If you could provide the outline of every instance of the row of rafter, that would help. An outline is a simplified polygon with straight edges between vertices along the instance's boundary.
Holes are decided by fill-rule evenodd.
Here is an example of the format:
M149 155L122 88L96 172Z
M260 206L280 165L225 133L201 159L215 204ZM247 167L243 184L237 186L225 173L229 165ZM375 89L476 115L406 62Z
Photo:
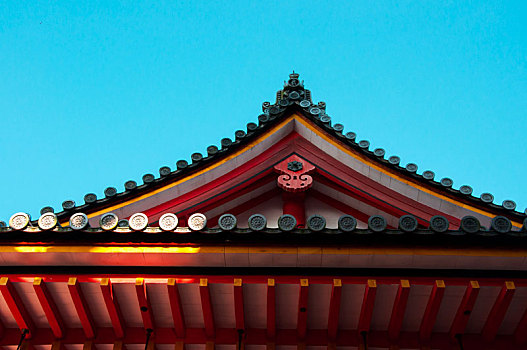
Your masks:
M97 328L77 277L70 277L67 283L70 296L82 326L82 337L76 329L67 329L43 277L36 277L33 283L34 291L47 319L57 350L64 344L71 344L73 336L88 348L96 344L106 343L110 340L117 346L122 343L144 341L146 334L153 333L157 343L187 342L231 344L232 340L254 344L286 344L293 340L297 343L314 345L327 344L330 348L355 342L349 334L355 332L355 337L360 343L379 342L379 333L370 329L377 292L377 281L373 279L367 280L360 310L358 325L356 330L339 329L343 283L342 279L333 279L328 311L327 330L308 330L308 301L310 282L308 278L297 278L299 288L296 330L277 329L276 282L274 278L267 278L267 329L247 329L245 317L243 279L233 278L233 300L235 320L235 329L216 328L210 287L208 278L199 278L199 291L204 322L204 329L186 328L177 280L171 277L166 284L174 325L171 335L167 334L167 329L156 327L154 316L144 278L136 278L135 289L143 324L143 332L137 332L137 328L126 327L110 278L101 278L99 283L105 306L111 321L112 333L106 328ZM42 329L37 330L35 325L12 281L3 276L0 280L0 291L20 331L27 330L26 338L40 344L46 337L35 337L44 333ZM516 289L514 282L504 281L487 317L481 333L482 341L489 343L504 337L498 334ZM388 324L386 343L395 346L409 337L401 331L412 286L409 280L402 279L399 283ZM480 289L479 281L467 281L468 285L456 312L448 334L451 342L462 341L466 336L469 342L473 334L464 334ZM445 291L445 281L435 280L423 315L417 338L420 344L431 344L435 340L433 331ZM514 339L517 344L527 344L527 311L516 328ZM6 342L6 338L12 338L12 330L0 324L0 345L13 345L11 340Z

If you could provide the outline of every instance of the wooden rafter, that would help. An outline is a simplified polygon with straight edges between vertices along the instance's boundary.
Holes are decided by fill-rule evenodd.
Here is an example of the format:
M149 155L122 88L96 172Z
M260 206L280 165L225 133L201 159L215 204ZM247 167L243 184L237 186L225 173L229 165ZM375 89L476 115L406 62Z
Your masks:
M101 281L100 286L104 301L117 339L122 339L124 336L124 323L122 315L117 301L114 296L113 291L113 287L109 278L102 278Z
M377 285L376 280L370 279L367 282L365 290L361 309L359 319L358 329L359 333L365 332L369 332L370 328L371 320L373 315L373 311L375 300L376 293L377 289Z
M274 341L276 334L276 294L275 279L269 278L267 284L267 329L266 334L269 341Z
M185 338L185 325L183 311L176 279L170 278L168 281L167 285L170 304L174 324L174 328L177 338Z
M205 329L206 336L210 339L214 338L215 332L215 328L210 290L208 283L208 279L203 278L200 279L200 283L199 287L203 314Z
M146 285L143 278L137 278L136 281L135 286L137 297L139 303L140 311L142 317L145 330L155 330L154 320L153 317L152 310L149 299L147 293Z
M519 345L523 345L527 343L527 309L526 309L523 314L522 318L518 324L514 333L515 342Z
M79 282L76 277L71 277L68 281L68 288L74 305L81 323L84 333L87 339L93 339L96 335L95 331L94 322L90 311L87 303L85 299Z
M235 318L236 330L245 330L244 304L243 295L243 281L239 278L234 278L234 296Z
M391 340L397 340L399 337L406 309L408 299L410 291L410 284L408 280L401 280L394 303L388 327L388 335Z
M334 344L336 340L338 331L338 326L340 311L341 300L342 290L342 279L334 279L333 282L330 303L328 321L328 338L330 342Z
M445 289L445 284L443 280L436 280L429 298L422 320L420 328L420 340L426 342L430 340L433 327L435 324Z
M486 322L482 330L482 334L484 339L489 342L494 340L511 302L515 291L515 284L511 281L507 281L502 287L500 293L497 298L489 314Z
M56 305L54 301L49 292L45 282L39 277L35 277L33 285L34 289L40 304L45 314L51 329L52 329L55 338L59 339L64 336L64 324L61 317Z
M300 287L298 309L297 328L298 334L298 338L300 341L304 340L307 331L308 303L309 282L308 279L300 279Z
M467 325L475 303L480 289L478 281L470 281L465 292L462 300L459 306L451 326L449 333L452 340L453 340L458 336L464 334Z
M0 291L4 298L10 311L16 322L20 330L27 329L29 332L25 338L29 339L33 336L35 331L35 327L32 320L14 286L7 276L0 279Z

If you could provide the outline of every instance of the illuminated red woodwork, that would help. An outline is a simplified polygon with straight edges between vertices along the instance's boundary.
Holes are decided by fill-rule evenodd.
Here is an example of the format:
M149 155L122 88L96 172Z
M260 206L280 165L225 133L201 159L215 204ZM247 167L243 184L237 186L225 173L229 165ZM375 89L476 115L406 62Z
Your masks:
M308 279L300 279L300 290L298 306L298 317L297 321L298 337L299 341L304 340L307 330L307 322L308 312L307 305L308 301L309 283Z
M67 285L76 301L72 305L75 311L83 313L99 306L93 303L93 296L89 303L80 286L92 285L104 301L103 310L117 313L124 300L117 300L115 293L109 294L117 285L130 286L134 289L135 307L147 306L151 310L149 322L138 314L144 324L140 328L127 326L119 316L108 326L93 327L94 337L87 343L86 329L92 314L86 314L81 328L66 328L63 321L57 317L57 324L62 323L63 337L53 346L60 347L76 344L92 347L102 344L115 344L116 349L127 344L144 344L146 327L153 327L154 311L150 303L160 303L159 294L147 295L149 283L164 284L167 292L166 306L175 321L173 327L155 327L151 340L157 344L195 343L238 344L241 329L243 344L276 346L280 345L327 346L331 349L340 346L360 346L362 334L366 334L368 346L385 348L396 345L401 348L416 349L424 346L454 350L457 343L452 341L451 334L463 334L463 345L465 349L478 349L490 341L484 331L489 332L496 347L513 349L516 343L522 341L521 337L495 334L509 308L508 304L517 286L527 287L527 280L505 281L501 279L481 279L477 282L459 278L436 281L431 278L412 278L408 280L391 277L375 278L343 276L336 278L325 276L312 276L308 279L301 276L246 276L234 279L229 275L213 276L147 276L136 279L125 277L102 277L84 276L79 278L63 276L44 277L35 279L31 277L15 277L2 280L2 288L10 284L10 295L14 296L14 284L27 283L34 291L36 299L50 281ZM473 311L480 284L500 290L481 334L465 334L464 327L469 311ZM456 314L463 313L463 318L454 317L450 333L436 333L432 331L439 309L443 304L442 296L448 283L454 287L468 286ZM416 332L401 331L400 324L406 315L415 311L404 304L410 301L410 287L432 285L420 331ZM198 287L204 324L202 328L185 327L185 321L182 315L181 298L175 286L193 284ZM290 316L297 318L297 327L293 329L277 328L276 317L282 317L276 301L276 294L288 289L276 289L276 283L300 286L294 299L298 313ZM232 286L232 313L234 321L232 328L219 328L214 319L219 316L213 306L211 283ZM248 300L243 293L245 285L261 285L267 291L261 295L266 317L264 328L247 328L246 310ZM338 330L339 318L347 303L342 300L345 287L363 285L365 292L361 294L359 319L356 328ZM378 285L397 289L395 299L389 308L383 307L390 320L385 331L372 330L371 324L375 308L382 307L375 300L379 296ZM328 322L326 329L310 329L309 320L320 316L312 310L308 310L308 298L314 297L317 303L328 303ZM34 328L31 344L38 345L51 344L57 339L58 329L48 328ZM20 328L7 328L0 340L0 345L16 345L20 338ZM321 284L330 286L331 290L325 302L315 293ZM57 297L47 290L47 301ZM119 339L119 327L122 327L123 337ZM17 307L18 313L22 308L22 301ZM123 307L134 307L132 302ZM523 327L521 320L517 327Z
M12 283L7 277L2 277L0 280L0 291L11 313L15 319L18 326L21 331L25 329L29 331L26 338L30 339L34 335L35 327L30 315L26 309Z
M399 336L406 309L408 299L410 291L410 284L408 280L401 280L394 303L390 320L388 328L388 332L389 338L393 340L397 340Z
M482 332L484 339L488 342L492 342L495 338L497 334L499 328L504 318L511 301L516 288L514 282L510 281L506 281L503 286L489 314L486 322L483 328Z
M377 285L376 280L369 279L367 282L364 294L364 296L359 319L358 329L360 333L365 332L369 332L370 328L371 321L373 313L374 304L377 290Z
M185 336L185 330L186 330L181 302L177 285L175 278L168 279L167 286L170 303L170 306L173 319L175 333L177 337L182 338Z
M342 281L339 279L334 279L332 287L332 291L329 310L328 321L328 339L333 343L336 341L338 329L338 325L341 305L342 285Z
M208 283L208 279L204 278L200 279L200 283L199 287L202 306L203 317L204 321L205 329L205 333L208 339L212 339L215 334L215 327L214 323L212 305L210 293L210 289Z
M454 340L456 336L461 335L465 332L465 329L470 317L470 315L472 312L480 289L478 281L470 281L468 285L461 303L458 309L450 330L450 337Z
M64 329L63 322L58 309L48 290L45 283L41 278L37 277L34 281L33 286L47 319L51 329L52 329L54 336L58 339L62 338L64 334Z
M109 278L103 278L100 285L105 304L113 326L116 338L119 339L123 338L124 334L124 322L120 311L119 306L114 298L112 285Z
M276 293L275 280L270 278L269 278L267 282L267 313L266 317L267 321L266 334L268 341L274 341L276 334Z
M235 314L235 318L236 328L239 330L245 330L244 302L243 297L243 284L242 279L235 278L234 281L234 298Z
M443 280L437 280L434 284L422 320L420 331L420 339L425 342L429 341L431 337L433 327L436 321L437 316L445 290L445 284Z
M143 278L137 278L136 281L135 287L140 310L143 321L143 323L145 330L155 330L154 321L153 317L152 310L149 299L147 293L146 285Z
M73 302L79 318L83 328L84 333L87 339L93 339L95 336L95 331L94 322L90 311L86 301L83 294L81 287L77 278L73 277L68 280L68 288Z

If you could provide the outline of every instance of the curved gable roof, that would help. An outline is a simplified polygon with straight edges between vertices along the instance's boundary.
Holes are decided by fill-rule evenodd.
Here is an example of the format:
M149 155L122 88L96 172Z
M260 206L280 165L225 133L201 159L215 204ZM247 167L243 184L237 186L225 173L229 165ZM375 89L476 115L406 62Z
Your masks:
M464 185L457 189L452 188L452 180L448 178L436 180L433 172L428 170L417 174L417 165L411 163L401 167L399 156L387 157L382 147L371 151L367 140L358 141L354 132L345 132L342 124L333 122L331 118L326 112L325 102L313 103L310 90L305 88L297 73L293 73L282 89L277 91L275 103L264 102L262 106L263 113L258 116L257 123L251 122L247 124L246 130L236 130L234 140L227 138L222 139L219 147L212 145L207 148L207 155L196 153L191 155L191 164L182 159L176 163L176 171L166 167L159 168L159 178L150 173L143 176L143 184L137 185L135 181L127 181L124 186L125 190L121 193L111 186L105 190L105 198L97 199L95 194L91 193L85 196L85 203L77 206L72 200L63 201L63 211L57 214L59 220L64 221L73 213L82 211L91 216L95 213L113 210L142 199L154 195L184 182L189 178L206 172L229 160L234 158L245 150L259 143L273 133L284 121L293 116L307 127L312 128L327 141L346 150L350 155L367 165L416 188L423 190L432 195L488 215L504 215L514 221L521 222L526 215L517 211L514 201L506 200L500 205L493 204L493 195L486 193L482 194L479 198L472 195L472 187ZM44 211L52 209L43 207Z

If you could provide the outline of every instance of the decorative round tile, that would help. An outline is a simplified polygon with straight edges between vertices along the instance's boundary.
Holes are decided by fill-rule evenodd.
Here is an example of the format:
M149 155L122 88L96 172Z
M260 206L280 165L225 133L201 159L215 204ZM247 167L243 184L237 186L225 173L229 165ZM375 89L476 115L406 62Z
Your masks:
M159 220L159 227L164 231L172 231L176 229L178 224L178 219L176 215L172 213L166 213L161 216Z
M28 226L30 221L30 217L27 213L20 212L11 216L9 220L9 227L15 230L23 230Z
M207 220L205 215L200 213L195 213L190 216L188 220L188 226L191 230L195 231L199 231L204 229L206 226Z
M51 230L57 226L58 222L57 216L53 213L50 212L42 214L38 220L38 226L41 230L45 231L46 230Z
M74 230L81 230L85 229L90 226L89 225L89 221L87 215L83 213L75 213L70 217L69 224L70 228Z
M112 213L105 213L100 217L99 222L100 228L106 231L114 230L117 227L119 220L116 214Z
M143 213L134 213L129 219L129 225L132 230L137 231L141 231L145 229L148 225L148 217Z

